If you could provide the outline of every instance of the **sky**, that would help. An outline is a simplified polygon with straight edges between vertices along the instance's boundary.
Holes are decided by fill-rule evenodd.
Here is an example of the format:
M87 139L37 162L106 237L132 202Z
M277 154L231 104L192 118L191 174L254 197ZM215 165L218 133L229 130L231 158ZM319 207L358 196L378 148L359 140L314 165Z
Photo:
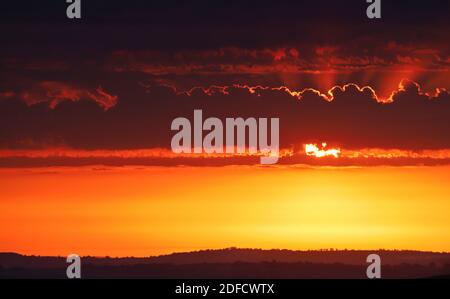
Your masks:
M215 167L147 167L116 167L111 169L84 167L34 169L0 169L0 185L3 196L0 206L0 223L3 228L0 246L1 251L40 255L66 255L71 254L103 256L146 256L207 249L219 249L231 247L272 249L278 248L297 250L322 249L396 249L450 252L449 191L449 166L429 167L311 168L305 167L274 168L239 166Z
M450 146L450 46L448 42L450 4L446 1L383 1L381 20L369 20L366 16L367 1L285 1L122 1L82 0L82 19L66 19L66 1L23 1L3 4L0 14L0 178L1 226L10 228L0 234L0 250L34 254L67 254L73 252L96 255L148 255L211 248L237 247L311 249L336 247L357 249L386 248L450 251L448 205ZM277 165L262 168L257 155L174 154L171 149L171 121L179 116L192 119L195 109L202 109L204 117L280 118L280 158Z

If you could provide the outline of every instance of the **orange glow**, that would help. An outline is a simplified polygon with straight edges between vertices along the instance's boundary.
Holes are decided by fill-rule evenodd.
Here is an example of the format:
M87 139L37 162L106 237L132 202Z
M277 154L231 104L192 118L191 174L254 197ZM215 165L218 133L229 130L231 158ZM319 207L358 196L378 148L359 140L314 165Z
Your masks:
M0 251L45 255L66 255L74 252L82 255L143 256L183 251L232 247L307 249L333 248L366 249L406 249L440 251L450 251L450 219L447 214L450 209L450 167L384 167L352 168L246 167L231 166L214 168L204 167L130 167L108 168L100 167L9 169L0 169L0 187L2 194L0 205Z
M276 91L285 93L296 99L301 100L305 93L313 93L320 97L325 101L330 102L334 100L335 94L337 90L344 91L351 87L355 88L358 92L369 92L376 102L385 104L393 102L394 95L405 90L404 82L410 82L418 86L421 91L421 87L417 82L410 80L408 76L400 75L402 76L397 75L395 79L391 80L389 86L395 86L395 88L390 88L387 92L385 87L381 92L377 92L374 87L366 85L367 86L362 86L356 83L350 83L342 85L335 85L324 92L313 88L306 88L299 90L294 90L286 86L273 87L260 85L252 86L245 84L234 84L230 86L219 86L213 85L208 87L196 86L184 91L178 91L176 87L171 85L163 84L162 85L171 88L177 95L184 94L188 96L192 96L194 91L198 90L209 96L216 94L230 95L230 88L242 89L250 94L259 95L266 91ZM426 95L430 98L437 97L442 92L446 91L446 88L440 87L434 87L431 92L421 92L422 95ZM327 87L331 85L326 82ZM413 75L409 77L415 78Z
M177 154L173 153L170 149L157 148L124 150L87 150L73 149L65 147L54 147L53 148L26 150L0 150L0 158L19 158L21 157L34 159L35 158L49 159L56 158L71 158L75 159L90 158L110 158L131 159L138 158L169 159L182 158L191 159L203 159L226 158L231 159L226 163L233 164L233 158L242 157L259 157L265 155L261 153L252 153L248 152L242 153L211 153L191 154L187 153ZM443 161L450 160L450 149L432 150L416 150L369 148L357 149L333 148L327 149L328 144L322 143L320 149L317 144L307 144L303 145L303 150L296 150L292 148L279 149L279 158L303 157L303 156L319 158L329 157L350 159L363 164L366 159L379 159L388 160L405 159L404 165L414 165L418 163L422 163L422 159L429 159L439 161Z
M73 149L65 147L56 147L43 149L29 150L10 150L0 149L0 158L24 157L31 158L50 158L55 157L78 158L159 158L226 158L246 156L257 157L267 155L259 152L253 153L247 151L244 153L239 153L236 145L234 148L234 153L184 153L176 154L171 149L159 148L138 149L124 150L87 150ZM281 149L279 152L279 157L287 157L293 155L293 149Z
M365 158L388 159L396 159L400 158L417 159L426 158L439 160L442 159L450 159L450 150L446 149L440 150L426 150L414 151L410 150L390 149L366 148L367 149L351 150L342 150L341 157L353 159Z
M322 147L320 150L316 144L306 144L305 147L305 152L307 156L313 156L319 158L331 156L338 158L342 150L338 149L324 149L327 147L327 143L322 143Z

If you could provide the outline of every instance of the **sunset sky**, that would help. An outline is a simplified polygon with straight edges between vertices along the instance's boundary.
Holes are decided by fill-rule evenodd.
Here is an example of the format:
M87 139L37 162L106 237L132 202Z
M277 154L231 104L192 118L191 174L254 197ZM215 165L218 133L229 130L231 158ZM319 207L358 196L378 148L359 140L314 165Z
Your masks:
M169 1L84 1L82 20L66 19L66 3L27 1L5 4L0 11L0 227L0 251L45 255L73 254L106 256L142 256L203 249L234 247L301 249L341 248L356 249L406 249L450 252L450 25L448 1L384 1L382 20L369 20L365 15L366 1L323 1L198 1L194 3ZM280 118L280 157L278 165L260 166L258 155L176 154L171 151L171 121L179 116L193 120L194 109L201 109L205 117Z

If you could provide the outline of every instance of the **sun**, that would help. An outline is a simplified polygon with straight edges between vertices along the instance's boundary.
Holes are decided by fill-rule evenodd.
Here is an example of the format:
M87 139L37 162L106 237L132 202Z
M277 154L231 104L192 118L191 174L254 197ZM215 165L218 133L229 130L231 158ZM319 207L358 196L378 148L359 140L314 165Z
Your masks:
M319 147L315 144L305 144L305 152L307 156L311 156L319 158L332 156L336 158L338 158L342 151L338 148L326 149L327 145L327 143L323 143L322 142L320 150Z

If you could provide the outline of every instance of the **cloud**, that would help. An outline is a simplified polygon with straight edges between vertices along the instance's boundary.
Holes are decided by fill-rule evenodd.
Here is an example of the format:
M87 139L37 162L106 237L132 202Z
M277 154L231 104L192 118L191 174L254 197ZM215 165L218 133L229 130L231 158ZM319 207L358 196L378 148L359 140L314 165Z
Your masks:
M303 74L308 73L314 74L327 73L344 73L368 70L384 69L385 71L396 72L403 69L413 69L417 71L449 71L450 67L446 61L448 47L418 50L408 46L399 45L394 42L383 48L374 41L369 42L365 41L364 51L361 51L361 43L352 42L344 46L337 44L325 44L321 46L315 46L311 44L281 48L245 48L231 47L206 50L148 51L128 51L122 50L111 53L104 68L117 72L140 72L156 76L176 75L180 76L233 74L260 75L271 73Z
M83 89L68 88L65 84L50 84L38 85L44 92L34 92L26 99L0 101L0 149L27 149L40 143L63 144L69 148L89 150L114 150L160 148L169 148L172 135L170 128L171 121L178 117L193 118L193 109L202 109L205 117L217 117L223 119L227 117L280 117L281 148L301 148L303 144L327 142L347 149L374 148L409 150L445 149L450 147L450 125L450 95L446 89L440 88L433 94L424 93L418 84L412 81L404 80L393 94L390 102L380 99L373 88L350 84L335 87L322 91L310 88L295 90L287 87L253 86L242 84L223 86L197 87L181 91L173 86L153 84L116 86L113 91L117 96L112 96L100 89L94 92ZM105 109L114 103L114 109ZM123 100L115 102L119 95ZM82 101L83 94L88 101Z
M423 96L429 99L445 98L450 93L444 88L436 88L434 94L423 93L419 84L408 79L404 79L398 84L398 89L392 92L390 98L383 98L378 96L374 88L367 86L361 87L355 83L351 83L340 86L335 86L323 93L319 90L312 88L307 88L300 90L293 90L285 86L275 87L264 86L260 85L252 86L245 84L234 84L230 86L218 86L214 85L207 87L196 86L186 90L178 90L175 86L162 84L172 90L177 95L185 95L190 97L201 94L209 96L216 94L230 95L233 90L242 90L251 94L259 96L266 96L271 93L283 93L302 101L307 101L312 99L317 100L323 100L329 102L336 100L341 101L347 101L358 95L379 103L390 103L401 98L411 96L415 97L419 96ZM143 84L143 88L151 88L151 85L147 86Z
M326 142L348 150L371 148L409 150L436 150L450 148L449 101L450 58L448 2L433 0L426 6L409 5L407 15L400 1L385 2L384 11L392 13L380 23L367 22L364 13L366 5L359 0L344 6L338 1L313 1L241 3L237 6L227 1L218 1L213 8L202 1L189 5L143 1L123 13L123 5L110 3L107 10L91 10L89 26L73 26L63 18L55 18L59 13L49 5L37 16L35 7L9 3L0 13L5 24L0 31L0 39L9 46L0 48L0 149L25 150L63 145L68 149L89 151L96 150L118 151L169 147L171 137L170 122L178 116L191 117L194 109L203 109L205 117L280 117L282 148L302 148L302 144ZM17 22L15 15L23 16L25 22ZM35 41L38 34L39 42L30 46L27 41ZM61 31L69 37L61 41ZM399 85L402 78L410 78Z
M83 99L90 100L96 103L106 111L117 104L118 97L110 94L103 90L102 87L97 87L96 89L92 90L76 87L66 83L54 81L43 81L34 85L31 89L18 92L8 92L0 93L0 99L17 97L28 105L30 106L42 103L47 103L49 108L53 109L62 102L66 101L77 102Z
M5 92L0 92L0 100L10 99L15 97L16 95L16 93L12 91L3 91Z
M100 165L115 166L135 165L144 166L216 166L239 165L260 165L259 154L176 154L169 149L161 148L126 150L80 150L63 147L50 147L43 149L15 150L0 150L0 167L31 167L64 166ZM337 166L369 166L390 165L397 166L434 165L448 165L450 161L450 150L430 150L416 151L393 149L365 148L357 150L337 149L323 149L319 146L311 144L298 149L284 149L280 152L279 165L284 166L288 165Z

